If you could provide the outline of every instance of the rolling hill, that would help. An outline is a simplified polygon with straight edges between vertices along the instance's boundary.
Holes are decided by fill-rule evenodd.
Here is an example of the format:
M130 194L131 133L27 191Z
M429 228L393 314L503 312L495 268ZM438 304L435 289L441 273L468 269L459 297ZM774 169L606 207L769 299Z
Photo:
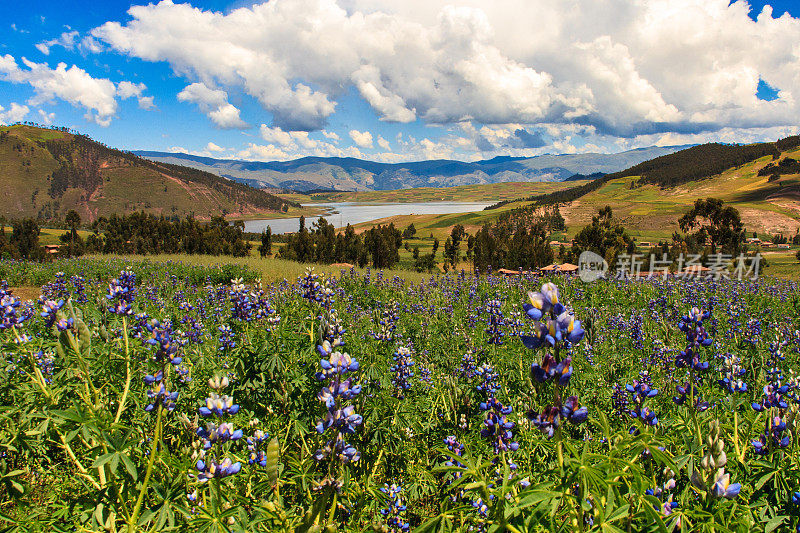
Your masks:
M231 216L283 212L296 204L263 191L193 168L143 159L131 153L109 148L85 136L60 130L23 125L0 127L0 186L4 193L0 199L0 215L9 218L34 217L44 220L61 219L68 210L75 209L85 221L92 221L102 216L141 210L156 214L183 216L193 214L199 218L221 215Z
M517 207L534 208L558 203L562 214L573 229L586 224L599 208L609 204L625 227L646 240L664 237L678 229L676 221L697 198L715 197L735 206L739 210L748 230L774 234L794 235L800 227L800 167L797 162L800 157L800 137L790 137L776 142L741 145L704 144L648 161L573 188L548 193L511 202L502 202L495 205L505 211Z
M334 158L306 157L289 161L261 162L217 159L178 153L135 151L137 155L157 162L186 165L258 187L266 188L279 187L302 191L325 189L340 191L390 190L425 187L445 187L491 183L514 182L563 181L580 174L579 180L588 175L612 173L653 158L682 150L685 146L643 148L615 154L580 154L546 155L531 158L509 157L496 157L492 159L472 162L449 160L434 160L393 164L381 163L351 158Z

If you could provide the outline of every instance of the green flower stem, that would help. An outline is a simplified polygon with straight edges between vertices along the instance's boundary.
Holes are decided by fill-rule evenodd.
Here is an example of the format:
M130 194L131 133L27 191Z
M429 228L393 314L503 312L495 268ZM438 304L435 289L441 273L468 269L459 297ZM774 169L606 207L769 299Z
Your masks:
M114 421L114 424L117 424L121 418L130 388L131 382L130 354L129 349L129 341L126 317L123 316L123 326L125 350L126 374L126 380L123 392L120 400L118 406Z
M146 492L152 475L156 455L162 435L163 411L163 406L159 403L158 408L156 424L153 440L150 450L150 454L144 480L141 488L133 511L128 521L128 532L133 533L135 532L138 519Z

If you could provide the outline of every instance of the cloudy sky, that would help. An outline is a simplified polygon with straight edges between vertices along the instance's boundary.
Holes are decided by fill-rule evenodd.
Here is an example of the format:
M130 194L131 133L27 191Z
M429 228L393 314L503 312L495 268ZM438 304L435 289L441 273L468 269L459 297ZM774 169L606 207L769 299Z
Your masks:
M74 2L40 0L21 10L19 2L0 2L0 123L26 120L74 128L115 147L186 152L224 158L281 160L304 156L350 156L389 162L436 158L485 159L500 155L530 156L545 153L616 152L635 147L709 141L750 142L800 133L800 3L795 0L421 0L192 0L188 3L167 0L145 5L110 0Z

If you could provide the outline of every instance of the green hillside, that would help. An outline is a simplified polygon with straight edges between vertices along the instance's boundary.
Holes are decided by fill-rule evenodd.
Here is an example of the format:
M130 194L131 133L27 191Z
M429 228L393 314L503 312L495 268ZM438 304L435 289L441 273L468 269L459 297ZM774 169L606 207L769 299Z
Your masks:
M739 210L748 230L762 233L794 235L800 225L800 174L786 174L770 181L770 176L759 176L759 171L773 162L772 156L765 156L738 167L728 169L710 178L691 181L672 187L663 188L657 185L644 183L642 177L634 176L618 178L606 182L599 188L569 203L561 210L568 223L588 220L601 206L610 205L625 226L638 231L643 236L659 237L677 230L677 220L697 198L715 197L733 205ZM796 159L800 154L800 148L780 154L779 161L788 158Z
M199 218L221 215L233 217L285 212L296 203L197 169L145 160L133 154L110 148L79 134L24 125L0 127L0 186L4 193L0 198L0 215L10 218L35 217L45 221L62 218L69 209L76 209L84 221L92 221L102 216L141 210L155 214L183 216L193 214Z
M572 230L588 223L599 208L609 205L625 227L644 240L667 236L677 229L677 220L697 198L716 197L734 205L740 212L748 230L774 234L794 235L800 225L800 175L796 161L800 156L800 138L788 138L777 142L743 146L703 145L651 160L571 189L556 191L511 202L502 202L496 207L534 209L538 206L560 204L562 213Z

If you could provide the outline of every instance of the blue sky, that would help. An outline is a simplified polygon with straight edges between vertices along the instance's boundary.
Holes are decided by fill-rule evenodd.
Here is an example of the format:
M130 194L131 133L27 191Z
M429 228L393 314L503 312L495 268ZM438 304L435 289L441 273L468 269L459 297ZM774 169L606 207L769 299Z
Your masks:
M417 160L431 158L482 159L496 156L591 151L614 152L642 146L707 141L750 142L799 133L800 112L800 62L795 45L800 39L800 5L795 1L654 0L645 6L631 0L608 0L602 10L594 0L576 0L582 9L561 10L549 0L406 0L273 0L269 2L198 0L135 7L129 2L44 2L31 3L31 10L6 2L0 4L0 107L0 123L27 120L74 128L117 148L192 152L208 156L263 160L295 158L305 155L352 156L384 161Z

